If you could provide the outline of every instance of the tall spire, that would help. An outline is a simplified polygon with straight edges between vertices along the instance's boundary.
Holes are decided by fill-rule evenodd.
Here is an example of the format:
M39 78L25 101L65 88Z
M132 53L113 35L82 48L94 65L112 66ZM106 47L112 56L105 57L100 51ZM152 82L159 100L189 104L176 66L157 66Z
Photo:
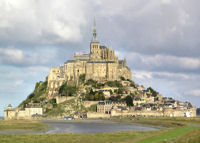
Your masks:
M92 42L98 42L97 38L96 27L96 23L95 18L94 16L94 20L93 31L93 35Z

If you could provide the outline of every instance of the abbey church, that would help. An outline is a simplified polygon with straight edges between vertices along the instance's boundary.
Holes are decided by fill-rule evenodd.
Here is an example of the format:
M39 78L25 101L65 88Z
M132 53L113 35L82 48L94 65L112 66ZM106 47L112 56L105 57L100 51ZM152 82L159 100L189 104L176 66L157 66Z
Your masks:
M126 60L119 60L115 55L115 51L105 46L101 46L97 38L96 25L95 21L94 20L93 32L93 36L90 45L90 53L86 54L75 53L72 60L69 60L65 62L63 66L51 68L48 77L48 85L49 91L48 96L53 96L55 90L52 90L59 87L65 82L71 82L78 83L79 76L83 74L85 74L85 80L93 79L94 80L99 82L120 80L122 76L123 78L132 80L132 73L130 69L127 66Z

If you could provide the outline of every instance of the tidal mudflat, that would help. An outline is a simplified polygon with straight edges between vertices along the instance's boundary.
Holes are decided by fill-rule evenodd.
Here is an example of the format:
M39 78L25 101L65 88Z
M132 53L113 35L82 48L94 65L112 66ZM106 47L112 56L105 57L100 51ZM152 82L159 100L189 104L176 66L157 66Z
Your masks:
M42 121L47 124L51 127L46 133L77 133L81 134L88 133L103 133L112 132L129 131L152 131L157 129L146 125L141 125L130 123L125 122L123 123L110 121L104 120L74 120L72 121Z
M146 126L148 125L140 125L132 123L122 122L123 123L106 120L74 120L70 121L58 120L50 120L46 121L40 121L46 125L44 130L38 129L40 130L30 128L30 129L17 128L13 129L12 128L0 130L0 135L16 135L35 134L49 134L68 133L89 134L100 133L116 132L125 131L150 131L157 130L157 128Z
M61 121L41 121L43 122L35 121L0 121L0 131L5 131L9 129L10 134L4 135L0 135L0 143L23 143L21 142L30 143L64 143L68 142L73 143L108 143L112 142L119 143L123 142L124 143L136 142L139 143L158 143L162 142L171 143L182 143L189 142L200 143L200 118L160 118L156 118L125 118L118 120L114 118L114 121L100 120L87 120ZM88 133L87 127L91 127L92 126L96 128L92 130L98 130L98 128L103 125L103 132L93 133ZM150 127L150 129L152 125L153 130L142 131L138 130L139 131L133 130L132 125L143 127ZM87 132L83 133L69 133L68 130L76 132L77 126L83 128ZM122 131L110 132L106 129L114 128L119 125L119 129L124 129L127 131ZM163 129L157 128L153 128L153 126L163 126ZM18 131L18 134L14 134L13 130ZM73 127L69 127L70 123ZM36 131L40 131L36 133L32 133ZM27 132L21 131L26 130ZM48 130L43 130L46 128ZM141 126L138 124L142 124Z

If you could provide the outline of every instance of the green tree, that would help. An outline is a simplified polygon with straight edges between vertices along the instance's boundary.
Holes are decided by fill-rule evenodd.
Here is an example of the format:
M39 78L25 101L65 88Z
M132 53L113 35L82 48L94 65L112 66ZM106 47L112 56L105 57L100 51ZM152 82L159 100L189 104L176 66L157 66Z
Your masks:
M130 86L136 88L136 84L135 86L134 82L131 82Z
M77 89L76 86L71 86L66 84L68 83L66 82L60 87L59 92L60 95L61 93L61 96L72 96L76 93Z
M96 112L97 110L97 104L93 104L95 105L91 105L88 109L89 111Z
M111 87L122 87L122 84L118 81L114 80L116 81L107 81L105 84Z
M97 81L93 80L94 79L91 79L87 80L88 81L84 84L86 85L90 85L95 88L97 87Z
M81 74L79 77L79 81L82 83L84 83L85 82L85 78L86 74Z
M103 92L101 91L99 92L98 93L98 100L105 100L105 97Z
M95 95L95 93L92 88L89 93L91 95Z
M136 94L132 93L129 95L133 98L136 96L134 95Z
M86 95L85 99L90 101L94 101L105 100L105 96L104 96L103 92L93 92L93 90L92 90Z
M99 95L99 100L103 100L104 102L105 98L104 94L100 95L102 94Z
M89 98L90 101L94 101L95 100L95 96L94 95L90 95Z
M105 86L104 85L103 83L97 83L96 88L98 88L98 89Z
M113 95L113 93L111 89L110 91L109 89L110 95Z
M131 96L127 96L125 99L127 106L130 106L128 107L133 106L133 100Z
M123 88L119 88L117 92L119 94L123 94L124 89Z
M125 78L122 76L119 78L124 81L125 81Z
M159 92L157 92L151 87L150 87L146 90L150 90L152 94L153 97L157 97L158 93Z
M116 96L111 96L109 99L109 100L114 101L120 101L121 97L120 95Z

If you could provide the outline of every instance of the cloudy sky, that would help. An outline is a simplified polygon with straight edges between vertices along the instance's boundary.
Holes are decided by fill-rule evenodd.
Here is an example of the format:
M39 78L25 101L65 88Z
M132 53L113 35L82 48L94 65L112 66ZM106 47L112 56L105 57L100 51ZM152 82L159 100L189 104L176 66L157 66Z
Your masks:
M57 0L0 0L0 115L3 115L3 108L10 103L15 107L32 92L37 81L44 81L49 71L50 67L62 65L66 60L71 59L74 52L88 52L92 33L93 18L95 15L97 26L98 38L102 45L109 46L116 51L117 55L121 58L127 58L128 66L132 69L133 75L133 80L147 87L151 86L165 96L174 98L183 101L188 101L199 108L200 100L200 12L199 8L200 0L107 0Z

